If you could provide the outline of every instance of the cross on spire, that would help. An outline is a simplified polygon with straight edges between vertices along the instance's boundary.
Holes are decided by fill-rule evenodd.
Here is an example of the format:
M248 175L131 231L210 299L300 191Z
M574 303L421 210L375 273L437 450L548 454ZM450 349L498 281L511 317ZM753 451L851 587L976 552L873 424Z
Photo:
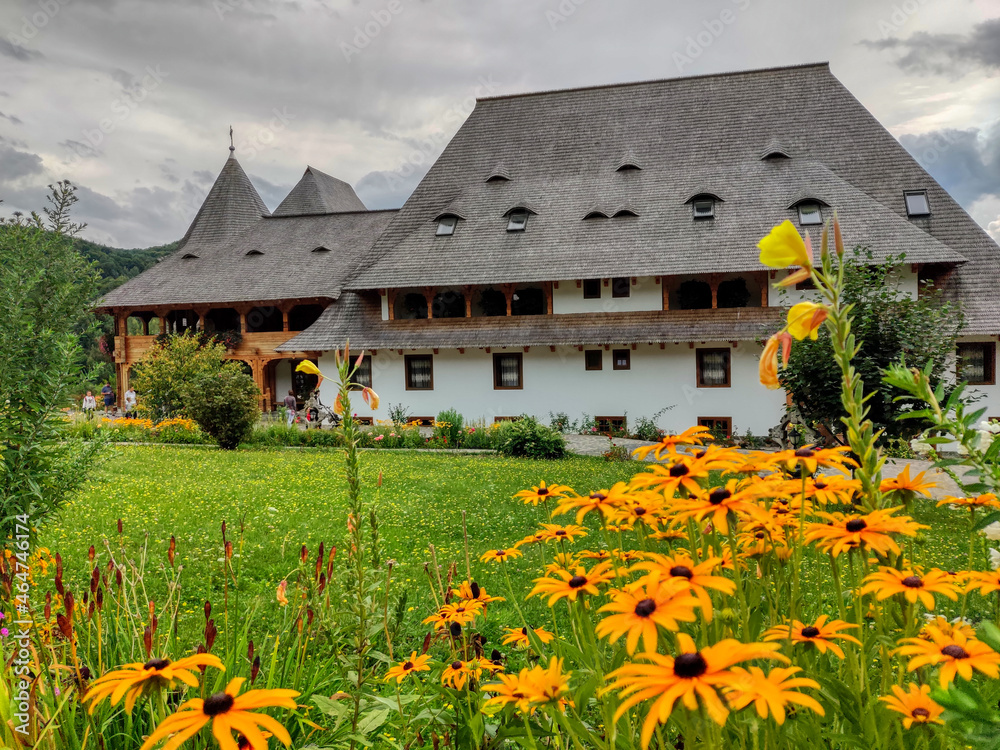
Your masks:
M230 152L233 153L235 152L234 137L234 133L233 128L234 127L230 126L229 132L231 144L229 148Z

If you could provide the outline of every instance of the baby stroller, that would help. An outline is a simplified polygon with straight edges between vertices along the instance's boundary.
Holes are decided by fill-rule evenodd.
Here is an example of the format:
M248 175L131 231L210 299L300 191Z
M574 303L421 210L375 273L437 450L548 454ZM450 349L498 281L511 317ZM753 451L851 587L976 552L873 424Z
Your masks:
M338 427L342 420L340 416L336 414L332 408L323 404L320 399L319 390L317 389L312 392L304 407L307 429L314 427L318 429Z

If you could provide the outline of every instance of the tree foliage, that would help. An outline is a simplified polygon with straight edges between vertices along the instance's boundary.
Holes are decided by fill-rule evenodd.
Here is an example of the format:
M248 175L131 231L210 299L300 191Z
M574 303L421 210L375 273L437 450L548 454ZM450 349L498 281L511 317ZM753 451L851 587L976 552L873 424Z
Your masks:
M166 336L156 341L143 359L135 365L130 382L139 395L139 411L152 419L182 416L189 416L186 400L186 392L190 385L204 377L217 375L227 368L241 369L239 363L225 361L226 348L209 338L190 331L181 334Z
M260 416L259 397L260 391L251 377L242 372L236 363L226 363L218 373L201 375L184 389L185 402L188 413L199 425L204 432L216 440L221 449L233 450L250 435Z
M915 407L911 400L894 401L904 393L883 382L883 371L899 361L923 370L929 363L932 382L940 382L963 322L960 305L943 300L940 290L934 290L928 282L923 285L917 300L910 297L897 283L905 258L903 253L876 264L869 250L856 247L852 256L845 254L845 273L844 302L853 306L853 329L859 350L853 361L863 381L871 419L877 429L883 429L885 437L910 437L921 428L915 421L897 421L899 416ZM795 344L787 367L780 373L780 381L807 422L820 424L835 435L841 434L844 411L840 396L841 374L833 358L829 332L823 327L816 341L807 340Z
M76 201L75 188L67 181L50 187L49 206L43 209L44 216L15 214L10 219L0 219L0 456L0 534L4 539L14 532L14 517L27 515L34 528L54 514L67 497L81 486L100 447L99 443L69 439L63 409L71 405L74 385L80 380L82 357L79 332L93 329L94 319L89 307L97 281L96 270L75 250L72 237L84 227L71 221L70 210Z

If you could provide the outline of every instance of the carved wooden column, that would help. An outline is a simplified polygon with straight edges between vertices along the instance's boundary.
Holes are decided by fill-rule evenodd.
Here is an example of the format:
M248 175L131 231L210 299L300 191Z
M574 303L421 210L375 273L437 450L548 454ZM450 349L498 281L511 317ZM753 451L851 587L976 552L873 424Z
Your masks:
M425 298L427 309L427 319L433 318L433 303L435 296L435 292L433 288L429 287L424 287L422 291Z
M236 309L239 315L239 326L240 332L244 334L248 332L247 327L247 316L249 309L242 306Z
M661 304L662 310L669 310L669 293L666 276L659 277L661 287L662 305Z
M461 287L465 302L465 318L472 318L472 296L476 287L469 285Z
M768 274L766 271L759 274L759 278L761 289L761 307L768 307L769 303L769 283Z
M718 305L718 289L721 278L720 274L710 274L708 278L711 290L712 302L712 309L717 309Z
M499 286L504 294L506 299L506 314L508 317L512 316L512 299L515 289L515 284L504 284Z
M546 315L553 315L553 289L552 282L546 282L544 285L544 289L546 300Z
M284 304L279 307L282 315L282 332L290 332L290 326L289 319L290 307Z
M388 319L393 322L394 319L394 309L398 291L394 289L388 289L386 293L388 306Z
M198 331L204 331L208 312L209 312L209 308L200 307L202 308L194 308L193 311L197 317L195 324L195 329Z

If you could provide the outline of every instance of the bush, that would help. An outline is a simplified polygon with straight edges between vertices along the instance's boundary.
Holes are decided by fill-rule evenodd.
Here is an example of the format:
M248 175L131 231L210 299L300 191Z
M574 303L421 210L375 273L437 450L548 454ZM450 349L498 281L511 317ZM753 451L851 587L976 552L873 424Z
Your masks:
M465 429L461 440L463 448L474 449L492 449L494 446L493 436L488 425L481 420L468 425Z
M574 433L577 429L577 422L573 420L564 412L553 413L549 411L550 426L554 429L562 433Z
M214 439L222 449L231 450L251 435L260 415L258 398L260 391L251 377L243 373L237 363L227 363L217 375L199 377L182 392L187 410L203 431Z
M387 409L387 414L390 421L397 425L404 425L409 423L411 416L407 407L403 403L397 404L388 404Z
M673 408L672 405L663 408L649 417L642 416L636 419L631 436L635 439L651 442L658 442L664 436L664 431L658 427L657 423L660 417L667 411Z
M193 416L186 407L185 394L197 380L221 372L225 364L226 350L224 346L191 331L176 335L164 335L135 367L131 383L140 396L138 408L142 415L155 419L173 416Z
M498 430L496 450L504 455L515 457L523 457L545 459L555 459L564 457L566 447L563 435L550 427L540 424L534 417L522 416L518 421L502 423Z
M464 420L463 416L453 409L449 409L439 413L437 417L435 428L435 436L440 437L447 438L448 446L455 448L461 447L463 432Z

